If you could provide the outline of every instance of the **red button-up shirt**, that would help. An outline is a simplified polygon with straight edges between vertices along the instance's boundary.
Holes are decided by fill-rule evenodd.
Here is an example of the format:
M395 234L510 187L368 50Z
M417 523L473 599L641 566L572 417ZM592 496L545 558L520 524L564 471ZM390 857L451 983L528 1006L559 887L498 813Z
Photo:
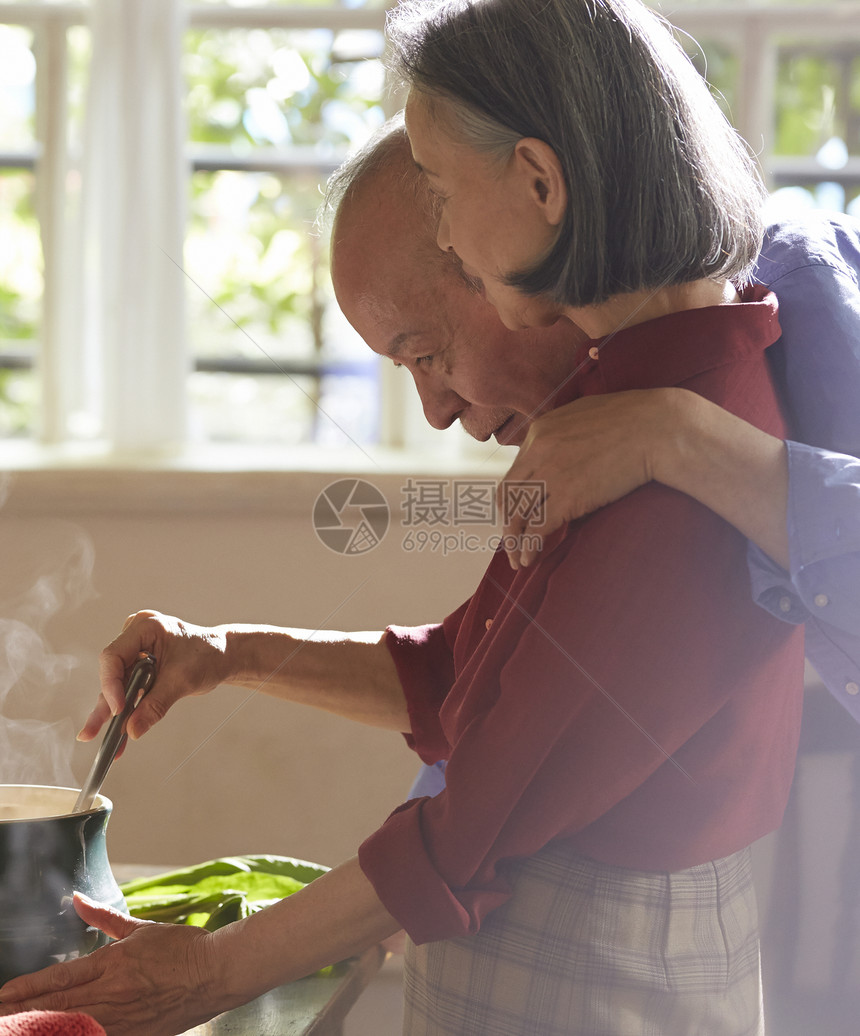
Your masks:
M446 789L436 797L413 800L400 807L360 848L360 864L386 906L417 943L475 932L484 916L509 896L508 864L561 839L580 855L631 868L669 872L723 857L748 845L780 824L793 771L802 701L802 631L775 619L751 602L744 536L690 497L653 482L560 531L546 546L539 563L513 574L503 553L496 553L474 596L440 625L389 629L388 642L406 694L412 728L408 739L425 763L447 758ZM742 303L685 311L644 323L583 347L557 402L593 393L676 385L694 390L770 433L782 436L783 427L763 351L779 337L775 299L758 288Z

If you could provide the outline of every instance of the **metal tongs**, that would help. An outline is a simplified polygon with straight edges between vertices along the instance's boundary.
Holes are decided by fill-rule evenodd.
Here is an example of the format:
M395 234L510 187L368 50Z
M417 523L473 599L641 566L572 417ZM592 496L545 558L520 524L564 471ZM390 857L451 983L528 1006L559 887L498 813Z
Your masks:
M129 717L153 684L156 673L156 659L151 654L143 654L131 669L125 690L125 704L121 711L113 717L108 726L95 760L75 803L73 812L78 813L90 809L113 761L127 740L126 728Z

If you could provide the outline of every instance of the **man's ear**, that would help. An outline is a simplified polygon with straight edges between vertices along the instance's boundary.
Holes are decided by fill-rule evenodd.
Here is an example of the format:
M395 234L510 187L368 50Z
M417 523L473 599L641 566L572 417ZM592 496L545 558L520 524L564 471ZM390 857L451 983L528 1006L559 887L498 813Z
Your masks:
M543 141L536 138L521 138L515 146L514 159L517 173L525 179L527 188L532 199L542 212L549 225L558 226L563 218L568 202L566 185L560 162L554 150Z

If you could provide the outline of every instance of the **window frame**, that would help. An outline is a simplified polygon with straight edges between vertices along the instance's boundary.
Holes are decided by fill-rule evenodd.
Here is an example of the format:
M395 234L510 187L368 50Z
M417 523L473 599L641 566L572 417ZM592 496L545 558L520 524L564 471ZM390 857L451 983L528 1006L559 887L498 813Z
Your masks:
M67 29L88 22L88 5L46 2L0 4L0 23L22 25L32 30L37 58L36 101L36 147L0 155L0 167L32 170L36 178L36 208L41 230L44 261L44 288L38 364L41 378L42 414L38 442L19 448L11 466L40 466L40 453L47 447L54 462L68 454L77 464L102 464L113 455L97 447L67 445L58 417L63 391L63 329L54 318L63 289L65 180L74 157L67 152ZM852 156L841 170L823 169L815 160L774 155L774 103L779 39L794 36L817 42L853 40L860 56L860 4L854 0L811 6L761 4L701 5L681 2L663 12L675 27L697 39L726 44L738 56L737 110L732 113L736 127L757 153L770 190L787 182L836 181L853 187L860 185L860 156ZM379 8L238 6L191 3L182 5L188 28L308 29L312 28L382 30L388 5ZM431 444L443 464L484 455L450 436L442 443L438 431L426 434L412 388L385 365L381 365L382 437L377 453L389 457ZM186 143L189 175L196 170L230 169L287 173L297 168L310 169L324 177L342 156L325 160L303 149L262 149L240 156L221 148ZM258 466L255 447L236 446L223 451L233 465L242 453L251 467ZM23 366L28 361L10 354L0 355L0 367ZM393 114L402 99L388 95L385 114ZM175 465L176 458L152 457L152 464ZM300 467L313 460L314 447L306 448ZM215 445L202 451L210 459L223 449ZM356 459L357 468L369 467L366 454ZM308 364L295 364L295 374L307 374ZM212 364L204 358L196 369L212 370ZM242 364L225 360L225 368L242 369ZM258 373L261 367L249 360L248 368Z

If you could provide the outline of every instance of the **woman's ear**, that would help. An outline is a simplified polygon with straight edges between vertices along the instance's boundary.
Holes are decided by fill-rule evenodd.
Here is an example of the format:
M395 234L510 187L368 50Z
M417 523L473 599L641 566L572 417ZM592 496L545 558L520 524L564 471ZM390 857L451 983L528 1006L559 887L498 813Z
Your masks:
M521 138L516 144L514 152L514 160L517 173L525 179L528 192L534 202L540 209L549 225L558 226L561 222L567 207L567 190L560 162L554 150L543 141L536 138Z

